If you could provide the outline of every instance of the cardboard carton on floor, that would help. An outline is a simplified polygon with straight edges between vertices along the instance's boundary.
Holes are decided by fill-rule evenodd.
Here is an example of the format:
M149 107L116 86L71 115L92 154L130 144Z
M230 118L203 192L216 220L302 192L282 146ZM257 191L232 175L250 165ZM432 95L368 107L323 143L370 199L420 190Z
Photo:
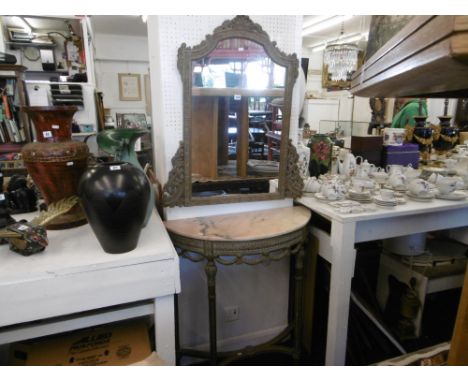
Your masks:
M151 355L151 350L146 322L142 320L132 320L108 325L104 325L57 335L11 344L9 365L33 366L84 366L88 365L113 366L129 365L143 360Z

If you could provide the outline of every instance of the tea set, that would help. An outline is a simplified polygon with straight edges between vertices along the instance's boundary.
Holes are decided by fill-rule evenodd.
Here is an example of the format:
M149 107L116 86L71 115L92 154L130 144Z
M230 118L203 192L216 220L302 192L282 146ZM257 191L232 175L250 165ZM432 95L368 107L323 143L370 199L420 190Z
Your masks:
M339 152L338 174L325 174L318 177L310 177L304 181L304 193L313 195L318 201L327 203L341 213L354 213L372 210L370 207L362 205L372 203L383 208L391 208L407 203L407 199L419 202L429 202L436 198L447 200L464 200L468 196L465 190L468 188L468 154L466 163L463 158L454 159L450 158L443 160L446 167L454 176L448 176L433 172L425 178L425 170L416 169L411 166L389 165L385 168L377 167L361 157L355 156L347 150Z

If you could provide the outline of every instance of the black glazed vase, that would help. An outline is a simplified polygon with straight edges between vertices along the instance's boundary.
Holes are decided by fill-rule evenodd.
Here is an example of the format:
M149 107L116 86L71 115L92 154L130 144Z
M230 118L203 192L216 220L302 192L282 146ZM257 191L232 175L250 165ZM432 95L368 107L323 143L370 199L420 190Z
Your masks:
M82 205L88 220L97 238L105 252L113 254L124 253L135 249L143 226L150 197L150 184L142 170L126 162L110 162L99 164L87 170L80 179L78 190Z

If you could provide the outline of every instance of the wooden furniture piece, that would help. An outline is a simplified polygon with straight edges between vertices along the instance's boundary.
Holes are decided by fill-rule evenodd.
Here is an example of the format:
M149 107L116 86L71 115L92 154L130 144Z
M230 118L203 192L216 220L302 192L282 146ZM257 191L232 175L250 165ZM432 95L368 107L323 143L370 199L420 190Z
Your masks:
M357 213L344 215L339 213L327 204L318 201L312 197L300 197L297 202L309 208L315 214L320 215L331 223L330 233L316 227L312 227L312 234L319 239L319 254L331 264L331 273L327 333L326 358L326 365L344 365L345 361L350 295L356 257L355 244L363 242L437 230L468 226L468 201L446 201L437 199L427 203L409 201L390 210L379 209L374 212Z
M179 259L161 220L157 214L153 214L149 223L142 232L137 249L120 255L109 255L102 250L89 225L62 231L48 231L49 245L44 251L26 258L11 251L5 245L0 248L0 343L3 344L141 316L154 315L155 339L157 354L169 365L175 364L174 315L174 294L180 293ZM34 214L14 216L18 219L23 218L30 219Z
M297 363L301 354L303 269L304 251L303 245L307 234L306 226L310 217L310 212L302 206L251 212L221 215L198 218L176 220L164 222L180 255L194 262L206 261L205 270L207 278L209 310L209 327L210 349L208 353L191 349L178 349L178 359L184 355L209 358L211 364L225 364L258 352L279 352L290 354ZM292 314L288 327L274 339L265 344L237 351L225 352L217 352L216 315L216 283L217 263L224 265L243 264L256 265L273 260L279 260L288 255L294 256L295 267L292 276L294 293L293 301L289 302ZM291 347L276 344L286 339L292 335L293 342Z
M464 282L454 330L449 352L448 363L451 366L468 365L468 266L465 274Z
M221 24L199 44L191 47L184 43L179 47L177 64L183 83L183 109L184 117L183 138L172 160L173 165L164 188L164 203L166 207L200 205L281 199L300 196L304 184L296 168L297 154L289 139L289 130L293 87L298 74L299 63L296 54L287 54L281 51L259 24L254 23L248 16L237 16ZM252 191L250 187L236 188L222 186L228 182L235 184L250 182L254 183L262 176L248 173L249 149L251 138L249 131L249 103L259 105L261 97L265 103L282 98L282 122L281 151L279 157L279 188L275 193ZM229 148L229 127L236 131L236 139ZM203 189L205 184L209 184L211 193L202 195L195 189ZM229 121L234 122L234 126L229 125Z
M368 97L398 97L411 96L445 98L456 98L466 96L468 91L468 16L437 16L425 15L413 17L404 28L394 36L366 61L360 69L353 75L351 91L354 95Z

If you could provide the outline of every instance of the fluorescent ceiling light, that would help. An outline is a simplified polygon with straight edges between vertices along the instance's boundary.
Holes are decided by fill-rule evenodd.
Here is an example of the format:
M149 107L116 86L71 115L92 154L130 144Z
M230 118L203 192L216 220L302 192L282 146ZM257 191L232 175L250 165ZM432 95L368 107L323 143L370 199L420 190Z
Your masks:
M303 28L302 35L303 36L309 35L328 28L350 19L354 16L350 15L343 15L341 16L333 16L305 28Z
M303 23L302 29L305 29L312 26L317 24L328 19L334 18L335 16L326 15L324 16L314 16L307 22Z
M28 23L21 17L17 16L13 16L12 19L16 24L20 24L23 29L28 33L30 34L32 31L32 30Z
M361 40L361 39L367 41L368 37L368 32L362 33L358 32L360 33L354 33L340 36L340 37L333 39L326 40L321 42L310 45L307 47L312 49L312 52L315 52L323 50L326 45L332 43L349 43Z
M326 44L321 44L323 45L317 45L319 46L315 45L312 49L312 52L318 52L324 50L326 46Z

